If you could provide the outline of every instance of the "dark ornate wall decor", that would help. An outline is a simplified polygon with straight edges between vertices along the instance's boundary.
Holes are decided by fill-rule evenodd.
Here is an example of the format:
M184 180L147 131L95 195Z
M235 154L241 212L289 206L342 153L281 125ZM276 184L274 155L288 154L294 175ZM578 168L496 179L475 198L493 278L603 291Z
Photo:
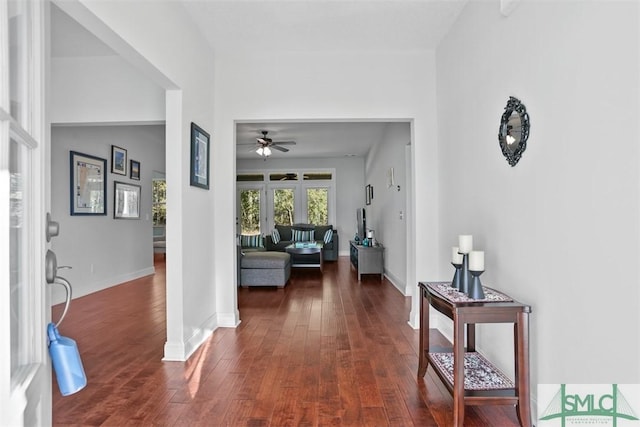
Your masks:
M526 148L526 144L529 134L530 125L529 116L524 105L520 100L514 97L510 97L508 101L501 119L499 130L499 143L503 154L511 166L516 166Z

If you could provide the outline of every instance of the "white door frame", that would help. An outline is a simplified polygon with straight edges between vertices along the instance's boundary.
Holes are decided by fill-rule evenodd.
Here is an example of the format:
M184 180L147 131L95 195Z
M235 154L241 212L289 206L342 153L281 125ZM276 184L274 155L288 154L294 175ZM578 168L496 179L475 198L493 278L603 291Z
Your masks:
M12 4L11 11L7 0L0 0L0 198L0 305L0 336L7 341L0 348L0 424L19 425L51 425L51 366L47 348L46 325L50 320L50 293L44 277L44 262L47 243L44 234L45 213L50 205L50 138L49 125L45 116L46 95L45 84L48 67L48 41L49 3L36 0L28 0ZM20 222L15 235L20 234L20 248L11 242L11 215ZM10 253L21 258L20 276L10 274ZM11 162L20 166L14 174L15 189L13 199L21 201L13 206L8 202L11 196ZM10 159L11 141L14 141L14 150L23 153L20 162ZM17 38L20 48L10 51L9 44ZM11 299L12 288L19 299ZM21 94L11 100L9 94ZM11 38L8 31L16 31ZM14 75L9 79L10 69Z

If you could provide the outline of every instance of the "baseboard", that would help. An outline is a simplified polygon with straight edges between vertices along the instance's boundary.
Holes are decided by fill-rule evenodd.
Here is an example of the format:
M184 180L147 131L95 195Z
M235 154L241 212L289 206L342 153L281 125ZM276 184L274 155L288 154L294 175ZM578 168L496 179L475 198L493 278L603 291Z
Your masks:
M235 312L229 313L217 313L217 321L218 327L230 327L234 328L238 326L241 322L239 315L239 311L235 309Z
M406 292L406 287L405 283L387 270L386 269L384 274L388 281L404 296L409 296Z
M155 274L155 268L152 266L141 270L140 270L112 277L99 282L86 284L82 287L76 286L72 282L71 284L73 288L73 299L81 297L131 281L147 276ZM51 303L53 305L64 303L66 296L61 286L59 290L55 288L52 290Z
M197 328L193 332L192 336L183 343L177 342L171 343L167 341L164 347L164 353L163 361L187 361L191 356L211 335L218 327L217 319L217 315L215 314L211 316Z
M185 361L185 348L184 343L178 342L173 343L165 342L164 349L164 354L163 361Z

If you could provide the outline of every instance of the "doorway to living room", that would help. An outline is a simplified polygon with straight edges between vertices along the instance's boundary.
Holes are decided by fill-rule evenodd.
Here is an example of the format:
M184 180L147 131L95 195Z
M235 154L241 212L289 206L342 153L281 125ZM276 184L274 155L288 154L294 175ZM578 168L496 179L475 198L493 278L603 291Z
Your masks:
M253 233L268 236L278 222L276 213L286 209L273 209L278 195L276 191L288 192L294 200L289 202L294 222L307 222L304 193L297 191L292 183L304 182L300 177L310 170L332 170L329 199L335 198L335 203L329 203L330 223L341 236L339 254L346 257L349 252L349 243L356 231L356 209L363 208L367 211L368 228L375 230L376 236L386 247L385 273L400 292L407 296L408 251L411 247L407 230L410 218L407 193L410 171L412 122L407 120L363 121L286 121L236 122L236 222L238 235L246 231L241 224L251 218L260 226L253 226ZM288 152L273 152L268 158L256 152L257 142L265 129L274 141L294 141L295 144L287 145ZM389 169L393 171L393 186L388 180ZM277 182L270 181L270 176L280 176Z

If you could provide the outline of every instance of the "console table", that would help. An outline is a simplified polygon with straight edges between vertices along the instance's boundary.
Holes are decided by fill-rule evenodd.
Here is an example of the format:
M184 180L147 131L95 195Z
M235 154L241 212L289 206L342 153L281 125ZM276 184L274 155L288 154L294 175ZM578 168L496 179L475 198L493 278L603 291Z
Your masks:
M531 427L530 391L529 376L529 318L531 307L512 300L509 296L484 286L485 300L474 300L450 287L450 282L420 282L419 286L421 295L420 326L420 343L418 377L423 378L430 363L439 378L453 396L453 426L463 426L465 405L506 404L516 405L516 411L521 427ZM481 355L475 351L475 327L476 323L514 323L514 333L515 382L513 382ZM453 320L454 327L453 348L429 346L429 314L430 306ZM466 352L465 349L465 324L467 335ZM469 375L465 379L465 369ZM481 371L482 375L472 375Z
M363 246L354 241L350 241L350 259L351 263L358 273L358 281L361 281L361 274L380 274L382 281L384 277L384 247L379 244L375 246Z

